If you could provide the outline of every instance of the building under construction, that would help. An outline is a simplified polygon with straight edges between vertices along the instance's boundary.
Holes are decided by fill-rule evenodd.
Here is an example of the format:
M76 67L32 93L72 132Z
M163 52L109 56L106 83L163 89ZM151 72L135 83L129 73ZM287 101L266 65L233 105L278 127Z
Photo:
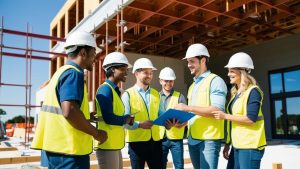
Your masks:
M51 36L66 38L70 32L77 30L84 30L94 33L99 46L103 49L93 70L87 74L87 78L89 93L89 100L93 102L95 91L105 78L101 64L106 54L113 51L124 51L132 64L137 58L144 57L150 58L154 64L159 70L168 65L175 70L177 76L175 88L183 93L187 93L187 89L193 80L185 63L181 60L184 56L188 46L193 43L201 43L207 46L211 54L210 69L227 81L227 71L224 67L232 54L238 51L248 52L253 58L256 67L252 73L257 80L264 93L263 109L266 125L267 139L280 138L293 139L300 138L300 112L295 108L300 102L300 59L298 55L300 36L300 0L279 0L275 1L263 0L186 0L182 1L176 0L155 1L151 0L109 0L104 1L92 0L87 1L81 0L68 0L53 20L50 26ZM66 60L62 57L53 54L50 69L51 76ZM63 53L63 44L52 41L51 46L52 52ZM154 74L154 79L151 85L155 88L160 89L157 70ZM135 79L130 75L123 87L125 89L134 84Z

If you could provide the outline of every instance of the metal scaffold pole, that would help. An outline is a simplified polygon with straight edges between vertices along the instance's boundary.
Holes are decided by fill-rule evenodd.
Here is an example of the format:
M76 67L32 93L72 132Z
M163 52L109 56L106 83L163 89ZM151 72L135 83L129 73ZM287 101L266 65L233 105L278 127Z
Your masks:
M0 35L0 86L1 88L2 80L2 60L3 50L2 52L3 48L3 28L4 18L2 15L1 20Z
M66 54L35 49L33 49L32 44L32 38L36 38L44 40L59 41L64 42L65 40L64 38L60 38L52 36L45 35L32 33L32 29L29 29L29 25L27 22L27 32L23 32L9 29L4 29L4 18L2 15L1 19L0 36L0 86L25 87L25 104L18 104L0 103L0 106L17 107L25 107L25 124L24 129L25 127L24 145L26 149L28 148L30 139L29 138L30 130L32 126L30 123L31 111L32 108L41 107L40 105L31 105L32 84L32 63L33 59L38 60L50 61L56 57L50 58L45 56L41 56L33 55L33 52L48 54L52 54L56 56L66 56ZM25 84L20 84L4 83L3 78L2 80L3 57L13 57L25 59L26 65L25 71L26 77ZM24 48L4 45L4 34L10 34L22 37L26 36L26 47ZM19 52L14 52L16 51L25 51L24 55ZM5 51L2 49L10 49L10 53Z

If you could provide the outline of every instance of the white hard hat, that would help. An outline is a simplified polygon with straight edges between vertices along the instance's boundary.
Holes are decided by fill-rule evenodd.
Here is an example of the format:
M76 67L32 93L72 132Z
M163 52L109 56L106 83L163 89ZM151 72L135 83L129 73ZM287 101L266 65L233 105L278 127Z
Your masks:
M132 74L133 73L138 69L145 68L151 68L153 70L157 70L153 65L151 61L147 58L141 58L137 60L136 60L133 66Z
M230 57L228 64L224 67L227 68L239 68L254 69L253 61L252 61L251 57L247 54L243 52L238 52L231 56L231 59Z
M193 58L191 57L201 56L205 56L210 57L209 53L207 49L203 44L197 43L198 44L194 44L190 45L188 49L187 50L185 57L182 59Z
M107 71L108 68L115 65L119 65L124 64L128 65L128 68L132 68L132 66L128 61L127 57L122 53L118 52L111 52L113 53L109 53L104 59L102 67Z
M164 68L160 71L159 78L163 80L175 80L176 78L175 72L169 67L166 67Z
M97 47L96 41L92 34L89 33L84 31L78 31L71 33L67 38L64 47L66 51L66 53L69 53L75 51L77 48L77 46L83 46L88 45L86 46L94 47L96 49L96 53L102 52L101 51L101 49Z

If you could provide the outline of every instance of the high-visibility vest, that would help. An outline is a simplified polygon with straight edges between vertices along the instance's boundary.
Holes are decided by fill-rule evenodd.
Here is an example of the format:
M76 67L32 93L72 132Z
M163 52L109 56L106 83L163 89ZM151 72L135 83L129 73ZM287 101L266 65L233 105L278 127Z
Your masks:
M130 112L131 114L135 114L135 121L144 122L142 121L151 120L155 120L158 116L159 109L160 99L159 93L154 89L150 88L150 104L149 109L151 110L148 110L146 105L142 97L135 88L136 87L132 87L126 90L129 96L130 100ZM150 129L146 129L138 128L134 130L127 130L126 135L126 141L129 142L133 142L148 141L152 138L155 142L156 141L160 140L160 136L159 133L160 129L158 125L153 125Z
M43 105L39 114L39 118L34 138L31 147L35 149L41 149L46 151L64 154L75 155L86 155L92 153L92 136L88 134L74 128L64 116L57 97L56 93L56 89L59 79L63 72L69 69L75 69L76 71L80 71L79 69L71 65L64 65L56 71L48 85L48 89L46 93L45 98ZM83 113L86 119L90 119L89 105L88 102L86 85L84 85L84 94L80 109Z
M266 139L264 125L264 120L262 112L262 99L261 102L258 114L258 118L256 122L251 125L246 125L240 124L236 122L230 122L229 127L231 123L231 131L227 137L227 143L229 140L231 135L231 138L232 144L235 148L242 149L263 149L266 145ZM249 96L252 90L252 89L257 88L263 98L263 93L258 86L252 85L240 96L235 101L232 106L232 115L237 116L247 116L247 107ZM235 96L233 96L230 101L227 107L227 112L229 112L229 106L230 104L233 100Z
M99 145L99 142L95 140L95 149L112 150L118 150L122 149L125 145L125 131L123 127L124 126L112 125L108 124L104 122L102 115L101 106L100 108L99 102L102 102L96 98L96 103L97 115L100 120L98 123L98 128L107 132L107 140L103 143ZM105 82L99 87L98 91L103 85L108 85L111 89L113 96L113 113L117 116L122 116L124 115L124 111L125 109L122 101L117 93L114 89L109 83Z
M170 128L172 129L166 130L164 126L163 128L161 125L160 130L160 138L163 138L166 132L167 139L168 138L170 140L176 140L183 139L184 133L184 127L179 128L175 127ZM171 97L170 95L170 100L167 106L167 109L174 108L179 102L180 93L176 91L174 91L172 95Z
M194 139L207 140L214 140L223 139L224 137L224 120L218 120L213 118L196 115L197 116L193 117L194 122L191 124L189 120L188 132L189 136L190 136ZM195 82L189 87L188 94L188 105L195 106L203 107L207 107L211 106L210 97L210 88L212 80L216 77L218 76L210 72L210 74L206 77L200 81L200 85L195 93L195 100L192 100L192 93L195 86Z

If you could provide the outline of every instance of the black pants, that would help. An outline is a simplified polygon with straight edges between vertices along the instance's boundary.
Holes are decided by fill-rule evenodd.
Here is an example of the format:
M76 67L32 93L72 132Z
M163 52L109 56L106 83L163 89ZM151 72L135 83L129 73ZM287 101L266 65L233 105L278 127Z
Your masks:
M131 165L132 169L144 169L146 161L149 168L150 169L163 169L162 150L162 143L161 141L157 141L149 140L151 141L141 142L130 142L128 151L131 163Z

